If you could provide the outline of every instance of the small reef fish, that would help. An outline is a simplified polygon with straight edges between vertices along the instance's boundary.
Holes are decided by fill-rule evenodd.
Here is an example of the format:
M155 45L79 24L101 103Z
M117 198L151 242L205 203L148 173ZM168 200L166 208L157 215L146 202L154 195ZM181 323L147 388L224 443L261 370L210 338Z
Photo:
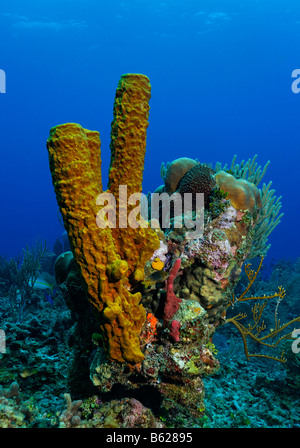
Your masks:
M40 276L35 282L33 286L35 289L39 289L44 291L44 295L46 300L52 305L53 305L53 300L55 297L57 292L56 287L55 289L56 284L55 282L51 282L51 283Z
M50 289L52 293L55 283L51 284L42 278L39 277L35 282L33 286L36 289L40 289L44 290L46 289Z
M38 371L35 369L24 369L20 374L20 375L22 378L26 378L31 376L37 373Z

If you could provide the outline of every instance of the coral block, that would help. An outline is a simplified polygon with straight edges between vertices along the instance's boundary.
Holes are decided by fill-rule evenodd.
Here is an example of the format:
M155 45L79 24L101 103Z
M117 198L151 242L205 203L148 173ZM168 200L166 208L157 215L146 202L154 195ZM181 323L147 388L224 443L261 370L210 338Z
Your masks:
M232 175L223 171L219 171L215 176L217 182L219 186L222 190L228 194L227 198L229 199L233 207L237 210L243 210L241 211L249 210L252 214L256 211L262 207L260 193L256 186L252 183L244 179L237 179Z
M195 160L189 158L183 157L173 161L167 165L167 168L164 167L164 163L162 166L162 172L165 184L165 188L168 193L172 193L176 191L179 182L184 175L193 167L199 163Z

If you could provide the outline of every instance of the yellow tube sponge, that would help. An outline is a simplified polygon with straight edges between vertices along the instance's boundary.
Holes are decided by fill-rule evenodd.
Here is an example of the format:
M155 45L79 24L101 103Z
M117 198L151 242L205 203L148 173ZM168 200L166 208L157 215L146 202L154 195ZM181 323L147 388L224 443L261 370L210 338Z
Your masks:
M74 123L67 123L52 128L47 143L50 167L54 188L75 259L81 271L89 298L99 315L106 350L110 359L122 362L138 363L144 358L139 339L141 329L146 317L146 311L140 303L141 297L140 293L131 294L130 290L134 282L143 280L145 263L159 246L159 241L155 232L150 228L118 228L118 219L116 228L98 226L96 219L99 209L96 200L102 191L100 140L99 132L89 131ZM113 193L117 206L116 215L120 219L119 204L119 185L125 185L129 194L141 192L149 109L150 85L148 78L142 75L124 75L121 79L116 94L112 127L111 152L111 166L109 178L109 189L104 193Z
M114 118L111 129L111 163L108 190L116 197L117 222L124 223L136 204L122 207L120 203L121 198L125 199L135 194L138 201L138 194L142 192L142 183L146 145L146 131L148 126L149 102L151 95L151 86L148 78L144 75L126 74L121 77L116 92L113 114ZM153 230L141 226L137 229L130 226L124 228L120 225L112 230L118 253L128 262L129 273L134 281L144 281L144 265L151 256L157 244L158 239ZM126 191L120 190L118 186L126 186ZM144 222L141 216L139 221Z

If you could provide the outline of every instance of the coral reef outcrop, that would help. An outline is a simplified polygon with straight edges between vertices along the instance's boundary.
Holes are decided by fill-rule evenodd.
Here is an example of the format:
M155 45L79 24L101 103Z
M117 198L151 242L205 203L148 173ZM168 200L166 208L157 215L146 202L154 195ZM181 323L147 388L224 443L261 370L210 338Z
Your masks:
M238 179L226 172L216 172L210 166L188 158L177 159L161 169L164 184L154 191L169 196L176 192L182 199L185 193L193 193L193 203L189 224L200 211L203 219L202 233L191 233L191 228L185 219L185 210L173 208L169 228L160 227L160 210L149 224L141 216L137 226L137 211L132 207L140 197L148 121L150 92L149 80L144 75L123 75L116 91L111 137L111 160L108 189L104 192L102 186L99 134L70 123L52 128L48 142L49 158L55 192L69 237L74 261L67 254L57 260L57 281L68 300L72 302L68 281L76 270L68 270L72 263L76 262L89 302L93 305L99 324L98 328L89 329L95 348L90 355L90 380L101 394L108 394L121 384L129 396L144 385L161 396L161 408L167 414L182 406L196 418L204 414L204 395L203 376L218 371L219 365L212 339L215 329L225 322L226 309L230 303L234 288L240 276L242 266L253 244L254 227L261 205L260 191L246 179ZM195 210L197 194L204 196L203 209ZM126 201L133 195L134 201Z
M233 207L237 210L245 211L248 210L253 214L255 211L258 212L262 205L260 193L256 186L252 183L244 179L237 179L232 175L223 171L219 171L215 176L217 182L220 188L225 192Z
M198 193L204 193L204 205L208 207L210 196L216 184L216 181L213 175L214 172L208 165L199 163L193 167L185 173L178 183L176 191L182 195L186 193L192 193L193 210L196 205L195 195Z
M196 160L185 157L182 157L171 162L166 165L162 164L161 171L161 175L164 181L165 187L165 191L171 194L176 191L179 182L186 173L198 163Z

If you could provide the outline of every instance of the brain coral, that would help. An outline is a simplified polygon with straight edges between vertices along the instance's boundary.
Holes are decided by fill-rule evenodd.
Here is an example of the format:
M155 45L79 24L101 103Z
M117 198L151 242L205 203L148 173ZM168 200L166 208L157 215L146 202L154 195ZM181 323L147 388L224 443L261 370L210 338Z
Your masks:
M216 181L219 186L223 191L228 193L227 197L230 201L233 207L237 210L243 210L241 211L249 210L252 215L254 211L261 208L262 204L259 190L256 187L253 183L251 183L244 179L237 179L230 174L223 171L219 171L215 176Z
M186 174L182 177L177 186L177 190L180 194L189 193L193 193L193 209L195 205L195 193L204 193L204 204L207 208L209 200L209 197L213 189L217 185L213 175L214 173L213 169L209 166L205 164L197 163L196 165L186 172Z
M188 171L198 163L197 161L190 158L183 157L174 160L168 165L164 174L164 179L166 191L169 193L174 193L178 184L181 179L186 173Z

